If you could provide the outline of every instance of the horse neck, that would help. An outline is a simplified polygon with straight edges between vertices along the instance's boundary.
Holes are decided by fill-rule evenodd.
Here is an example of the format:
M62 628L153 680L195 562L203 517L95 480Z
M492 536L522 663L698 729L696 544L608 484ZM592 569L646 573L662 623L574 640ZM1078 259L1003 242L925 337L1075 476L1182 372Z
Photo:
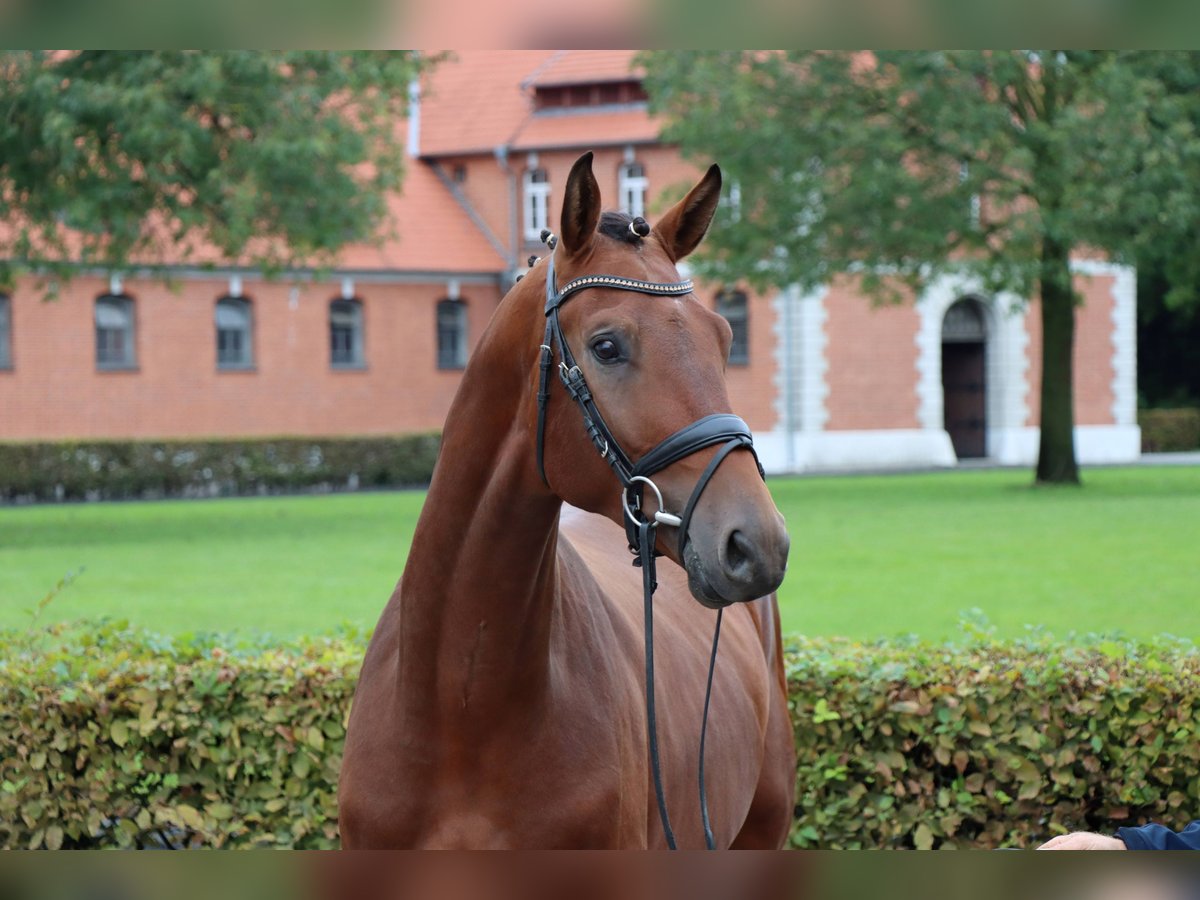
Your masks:
M488 710L507 710L538 695L546 680L549 664L550 623L555 602L557 527L561 501L543 486L535 466L529 430L532 368L539 342L527 338L538 325L519 313L518 297L509 297L477 346L446 420L438 465L417 527L399 593L399 685L407 715L436 720L457 729L486 728Z

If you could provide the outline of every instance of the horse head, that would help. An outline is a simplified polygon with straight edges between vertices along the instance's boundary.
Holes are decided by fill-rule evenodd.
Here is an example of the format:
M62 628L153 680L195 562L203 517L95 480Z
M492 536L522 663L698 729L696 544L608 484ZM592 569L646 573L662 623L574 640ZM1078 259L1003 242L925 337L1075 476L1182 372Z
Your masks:
M733 332L725 319L698 300L675 266L703 240L718 204L722 177L716 165L648 231L645 223L619 213L603 212L590 152L576 162L566 183L559 234L552 255L534 267L547 278L525 278L524 290L546 287L547 324L538 391L543 395L544 419L536 428L545 483L561 500L628 526L629 475L648 454L661 459L663 442L680 444L678 433L696 425L684 435L740 423L731 413L724 375ZM703 446L654 469L652 479L631 485L640 493L646 484L662 493L661 508L674 514L659 518L656 548L687 570L691 594L703 605L716 608L765 596L777 588L784 576L790 542L784 522L765 486L744 425L725 448L726 438L713 435ZM656 490L645 490L644 514L651 517L660 509Z

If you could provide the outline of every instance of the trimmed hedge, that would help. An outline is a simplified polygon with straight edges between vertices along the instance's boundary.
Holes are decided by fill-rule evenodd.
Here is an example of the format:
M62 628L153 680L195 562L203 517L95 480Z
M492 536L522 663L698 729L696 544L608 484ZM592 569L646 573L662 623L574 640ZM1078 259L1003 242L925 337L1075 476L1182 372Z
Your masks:
M281 438L237 440L117 441L35 443L0 443L0 501L15 502L224 496L302 491L415 486L429 483L441 438L433 434L348 438Z
M1138 410L1138 423L1141 430L1143 452L1182 452L1200 450L1200 409L1196 408Z
M224 846L336 847L336 787L347 714L366 641L330 638L281 648L262 647L227 650L216 639L170 640L112 625L96 628L54 628L27 641L9 636L0 665L0 845L6 848Z
M898 642L865 645L833 640L796 640L787 651L798 750L798 814L790 842L797 847L1029 846L1062 831L1154 820L1179 826L1200 812L1200 653L1189 643L1138 644L1108 641L1083 649L1042 640L1003 644L980 636L961 646ZM227 647L214 638L163 639L110 624L4 635L0 647L0 847L190 846L319 848L337 845L336 790L347 712L365 641L361 634L332 637L284 647Z
M1182 827L1200 814L1200 657L1194 644L1166 640L1154 645L1107 641L1079 647L1042 640L1002 644L980 636L966 648L899 642L864 645L833 641L796 641L788 650L788 674L799 757L796 825L790 841L796 847L1026 847L1072 829L1114 833L1116 827L1153 820Z

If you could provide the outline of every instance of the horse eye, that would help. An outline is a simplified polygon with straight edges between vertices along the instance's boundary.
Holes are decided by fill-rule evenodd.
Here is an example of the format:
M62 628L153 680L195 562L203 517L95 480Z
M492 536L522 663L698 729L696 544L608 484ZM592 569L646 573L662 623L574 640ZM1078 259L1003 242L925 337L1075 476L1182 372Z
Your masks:
M620 349L614 341L605 337L594 342L591 349L595 357L602 362L613 362L619 359L621 355Z

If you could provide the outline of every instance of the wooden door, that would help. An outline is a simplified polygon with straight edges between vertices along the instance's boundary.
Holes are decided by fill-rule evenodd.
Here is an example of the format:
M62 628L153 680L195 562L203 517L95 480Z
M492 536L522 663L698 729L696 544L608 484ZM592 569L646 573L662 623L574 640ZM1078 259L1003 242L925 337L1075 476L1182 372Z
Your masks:
M944 421L958 459L985 457L986 453L985 360L985 345L981 342L954 342L942 344L942 377L944 392Z

